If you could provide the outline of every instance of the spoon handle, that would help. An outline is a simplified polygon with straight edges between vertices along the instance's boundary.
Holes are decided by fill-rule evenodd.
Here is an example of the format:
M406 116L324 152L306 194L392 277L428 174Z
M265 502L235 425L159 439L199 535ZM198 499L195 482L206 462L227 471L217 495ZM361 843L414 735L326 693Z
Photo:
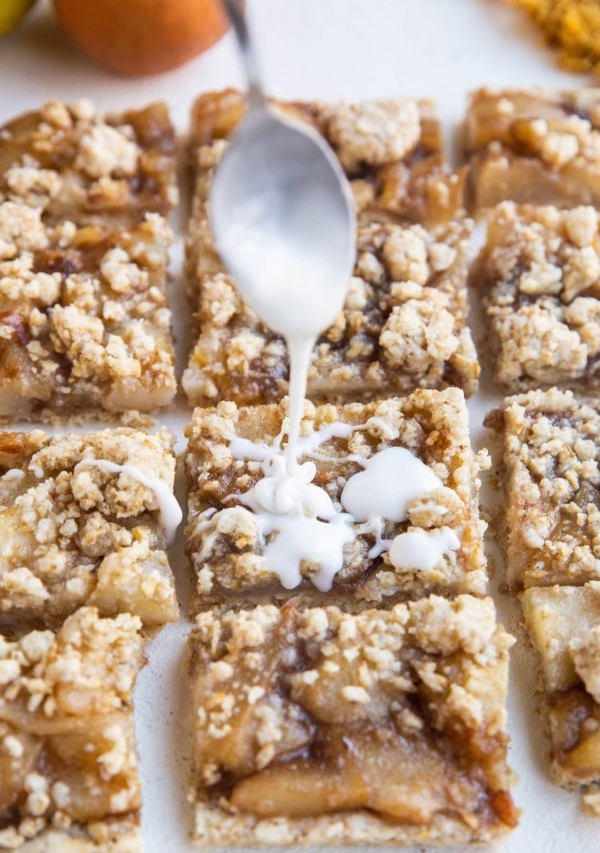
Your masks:
M223 5L230 20L238 42L248 81L248 90L247 95L249 108L265 107L267 102L260 79L260 75L257 61L246 19L243 0L222 0Z

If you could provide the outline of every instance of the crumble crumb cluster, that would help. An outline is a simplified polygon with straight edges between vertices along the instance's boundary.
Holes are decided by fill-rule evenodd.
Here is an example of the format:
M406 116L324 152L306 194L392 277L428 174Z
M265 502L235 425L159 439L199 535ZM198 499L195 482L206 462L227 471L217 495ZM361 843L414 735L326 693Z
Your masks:
M510 638L496 623L493 601L462 595L451 601L437 597L397 605L390 610L347 614L334 607L299 610L289 605L280 610L270 604L247 611L202 614L191 637L196 813L195 836L202 845L222 847L258 844L415 843L449 844L491 840L516 824L506 766L505 701Z
M140 850L139 816L140 794L134 739L131 692L144 659L139 618L126 614L102 619L95 608L85 607L67 619L58 631L34 631L13 642L0 638L0 849L51 853L62 851L133 853Z
M56 224L67 220L82 224L97 224L104 227L121 227L143 219L147 211L167 215L178 202L175 175L176 142L166 105L158 102L140 110L130 110L120 114L106 115L96 111L90 101L84 100L68 105L52 99L38 111L25 114L0 127L0 200L11 200L42 209L44 221Z
M600 206L600 89L584 89L556 92L541 90L495 89L481 88L471 94L465 129L465 146L471 155L473 204L478 211L489 208L506 199L521 203L552 204L563 207L585 204Z
M459 548L440 557L430 569L392 566L388 553L368 555L376 540L373 533L360 533L362 525L353 524L357 537L344 548L343 568L335 576L332 592L320 597L345 603L377 602L405 596L417 597L431 591L485 593L487 580L482 544L484 524L478 513L479 469L488 460L474 456L469 443L468 416L462 392L453 388L442 392L421 390L405 398L342 407L305 405L301 436L314 436L333 422L364 425L345 438L331 438L303 458L314 461L317 471L314 483L324 488L338 511L344 511L339 498L349 478L363 469L353 456L368 458L388 447L404 447L425 463L441 482L441 487L410 502L406 522L384 521L381 538L392 538L405 530L421 530L428 534L449 529L459 538ZM302 585L293 591L283 589L278 576L266 566L255 514L238 499L263 477L260 463L249 458L234 458L231 442L237 437L272 446L280 433L287 412L284 404L240 409L233 403L222 402L214 409L197 409L186 433L189 443L187 462L189 501L187 548L196 576L196 601L199 608L221 602L283 599L300 592L313 600L320 596L309 580L320 568L305 561L301 565Z
M489 328L495 380L506 390L514 392L551 384L594 390L600 390L600 241L598 213L590 206L561 211L553 207L518 206L506 201L494 210L489 220L487 240L474 275L481 289Z
M151 436L131 429L121 428L83 435L73 434L50 438L40 431L0 434L0 628L22 628L27 624L56 624L83 604L95 605L105 616L127 611L140 617L149 627L176 620L178 612L173 578L166 554L165 533L155 492L141 483L128 469L114 474L84 460L94 459L132 467L148 478L155 478L172 491L175 468L172 433L166 428Z
M308 396L316 401L364 399L406 393L418 387L461 386L468 395L476 390L479 367L466 320L466 249L472 223L463 216L463 174L449 171L442 158L440 130L429 103L398 99L357 104L278 104L279 108L313 125L336 150L354 191L359 222L357 260L344 310L317 342L309 375ZM190 301L197 310L198 337L182 381L191 403L207 405L227 398L244 405L278 401L287 391L289 366L284 341L261 322L240 297L230 276L226 274L214 247L208 217L208 202L213 172L244 109L242 96L232 91L200 97L193 110L192 135L196 184L187 244L186 260Z
M95 224L79 227L69 220L50 227L42 221L42 209L13 201L0 202L0 415L32 416L46 409L62 413L103 409L114 413L134 409L149 411L170 404L176 393L173 350L166 294L166 271L172 231L161 215L148 213L143 221L115 231Z

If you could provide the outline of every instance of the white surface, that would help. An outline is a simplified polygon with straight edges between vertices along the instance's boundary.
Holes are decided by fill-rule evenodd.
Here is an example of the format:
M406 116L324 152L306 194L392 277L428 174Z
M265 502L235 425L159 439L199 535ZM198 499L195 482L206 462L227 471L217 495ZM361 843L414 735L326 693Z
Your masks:
M449 133L454 132L464 110L466 91L482 84L581 86L582 79L560 73L532 27L515 11L491 0L249 0L260 45L266 82L273 93L285 97L357 98L401 94L435 97ZM57 28L43 3L17 33L0 42L0 117L2 121L55 95L67 99L89 96L101 107L116 108L139 105L157 98L167 99L179 129L184 130L191 99L200 91L240 82L239 69L230 37L187 66L160 77L137 80L120 79L90 65L77 54ZM185 773L188 763L181 709L186 680L182 662L183 639L189 627L183 622L164 631L151 644L149 665L140 678L137 694L137 720L144 789L143 827L147 853L185 853L194 849L187 841L189 815L184 797ZM547 746L533 703L535 679L532 655L519 643L513 655L509 712L512 743L509 760L521 778L514 796L524 811L520 827L498 846L502 853L582 853L600 852L600 821L582 816L578 796L554 787L548 780ZM471 404L474 445L486 443L481 424L483 415L498 398L487 392L485 388ZM171 552L183 597L190 582L179 538ZM506 626L516 632L516 608L503 594L495 596ZM175 311L185 316L180 279L172 296ZM188 415L182 411L167 420L179 429Z

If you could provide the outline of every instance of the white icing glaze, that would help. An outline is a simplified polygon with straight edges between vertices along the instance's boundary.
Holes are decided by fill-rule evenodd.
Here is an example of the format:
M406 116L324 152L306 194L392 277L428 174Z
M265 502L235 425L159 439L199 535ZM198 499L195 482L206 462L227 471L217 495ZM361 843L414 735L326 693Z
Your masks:
M4 473L3 478L10 480L19 480L25 477L25 472L20 469L13 468L9 469Z
M326 491L311 482L317 471L312 461L297 466L293 476L288 473L288 460L280 453L272 452L263 463L264 476L247 492L237 499L256 514L257 528L265 565L279 576L282 584L286 589L294 589L302 580L300 566L305 561L319 566L319 571L311 576L312 583L323 592L331 588L334 576L343 566L343 547L355 538L348 516L337 511Z
M271 446L235 436L230 443L233 458L260 462L264 476L245 494L229 497L252 511L256 520L258 540L266 567L278 575L284 588L292 589L301 583L301 564L305 562L320 567L309 579L322 591L329 591L337 572L343 567L345 546L361 535L372 535L376 540L367 555L372 560L393 547L400 556L423 550L420 560L411 556L415 570L426 570L447 552L459 546L458 537L448 528L431 532L416 531L389 539L383 536L385 521L401 522L406 520L409 504L444 486L442 482L428 466L403 447L387 448L367 458L356 455L342 457L358 462L364 469L348 479L341 496L342 509L337 509L326 491L312 482L316 474L314 462L295 463L294 472L290 473L288 458L281 448L284 429ZM300 454L327 459L340 458L316 454L318 447L336 437L347 438L355 431L376 426L387 438L396 438L397 432L378 419L372 418L365 423L355 425L334 422L297 441ZM205 514L202 522L203 542L200 559L207 556L217 535L217 524L232 508L215 513L213 508ZM445 508L428 502L427 506L439 516L446 512ZM405 563L400 562L397 568L407 570Z
M408 506L411 501L427 494L443 486L442 482L429 467L405 448L391 447L378 452L365 462L365 470L351 477L346 484L341 496L341 501L345 509L354 516L355 521L366 521L375 516L380 516L391 521L398 522L406 520Z
M107 460L91 458L82 459L75 467L74 472L83 467L97 467L109 473L123 473L134 478L143 486L154 492L158 506L161 522L164 528L167 541L171 542L174 538L178 527L182 519L182 510L171 489L160 478L147 475L131 464L118 464Z
M442 557L459 548L460 542L455 532L446 526L438 530L428 531L417 529L399 534L393 540L389 548L389 557L392 564L398 571L431 571Z

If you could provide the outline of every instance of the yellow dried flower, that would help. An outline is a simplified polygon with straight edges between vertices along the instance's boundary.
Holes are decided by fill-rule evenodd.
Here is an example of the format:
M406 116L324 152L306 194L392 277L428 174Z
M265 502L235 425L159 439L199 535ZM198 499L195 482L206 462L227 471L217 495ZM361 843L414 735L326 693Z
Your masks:
M579 72L592 70L600 72L600 3L596 0L507 0L513 5L524 9L542 28L545 39L550 46L558 50L559 62L566 69Z

